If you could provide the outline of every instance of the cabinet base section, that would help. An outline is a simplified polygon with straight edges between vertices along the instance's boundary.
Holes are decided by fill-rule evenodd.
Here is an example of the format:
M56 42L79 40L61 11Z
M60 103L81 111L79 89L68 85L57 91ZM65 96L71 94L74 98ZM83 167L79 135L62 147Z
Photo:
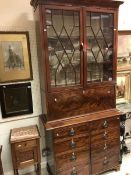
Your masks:
M82 173L82 175L89 175L90 174L90 175L92 174L92 175L99 175L99 174L106 173L106 172L111 172L111 171L120 171L120 165L118 165L111 168L100 172L98 173L89 173L89 171L86 172L87 169L85 168L85 170L83 172L79 172L79 174L78 175L81 175L81 173ZM57 175L57 173L56 172L52 172L51 169L48 163L47 163L47 171L49 175ZM64 174L66 174L66 172ZM69 172L68 172L69 173ZM83 174L84 173L84 174Z
M92 173L92 175L99 175L103 173L107 173L113 171L120 171L120 165L116 165L118 166L115 166L106 170L102 171L98 173Z

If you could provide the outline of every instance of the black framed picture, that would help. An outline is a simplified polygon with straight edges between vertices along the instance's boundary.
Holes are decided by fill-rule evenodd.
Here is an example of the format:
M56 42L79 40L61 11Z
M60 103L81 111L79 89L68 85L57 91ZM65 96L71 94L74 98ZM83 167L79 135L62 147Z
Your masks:
M3 118L12 117L14 116L28 114L33 113L32 97L31 88L31 83L24 83L20 84L4 85L0 86L0 96L1 104L2 116Z

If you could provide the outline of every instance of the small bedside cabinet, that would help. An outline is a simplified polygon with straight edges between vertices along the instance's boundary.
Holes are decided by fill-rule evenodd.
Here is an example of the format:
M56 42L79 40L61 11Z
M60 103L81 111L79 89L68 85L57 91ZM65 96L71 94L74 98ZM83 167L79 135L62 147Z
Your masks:
M40 162L41 164L40 147L40 136L39 131L37 125L33 125L31 126L23 127L19 128L15 128L11 130L10 136L10 140L12 157L14 172L15 175L17 175L19 174L18 169L20 169L24 168L28 166L35 165L36 171L38 175L40 175L41 170Z

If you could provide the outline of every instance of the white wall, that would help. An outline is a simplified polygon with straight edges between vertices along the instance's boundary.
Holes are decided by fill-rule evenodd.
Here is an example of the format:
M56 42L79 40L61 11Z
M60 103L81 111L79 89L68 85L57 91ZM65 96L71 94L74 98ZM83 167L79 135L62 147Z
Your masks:
M29 82L31 82L32 89L33 107L33 114L26 115L20 116L4 119L2 118L1 109L0 112L0 145L3 145L2 158L3 166L5 175L13 175L12 163L11 156L9 138L10 133L10 129L18 127L36 124L40 125L39 124L38 115L41 114L41 99L40 95L39 78L38 66L37 53L36 47L35 32L35 27L33 15L34 15L33 10L33 9L30 5L30 0L21 0L23 1L15 0L10 0L12 1L6 0L2 1L2 0L0 2L0 31L29 31L30 45L31 53L31 57L33 73L33 80ZM41 143L41 149L43 148L44 144L44 133L41 133L41 137L43 141ZM44 167L46 162L44 158L43 157L42 160L42 164ZM33 169L28 169L25 171L30 171Z

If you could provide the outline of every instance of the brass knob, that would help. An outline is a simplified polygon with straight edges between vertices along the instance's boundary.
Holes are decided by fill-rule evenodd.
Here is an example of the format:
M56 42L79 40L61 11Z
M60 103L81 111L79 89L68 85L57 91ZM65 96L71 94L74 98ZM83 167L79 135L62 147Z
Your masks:
M58 138L59 134L59 133L57 133L56 135Z
M103 135L104 139L107 139L108 135L106 131L105 131Z
M74 152L73 152L70 158L70 161L75 161L77 158Z
M106 149L108 148L106 143L105 142L104 149L104 150L108 150Z
M73 169L70 175L77 175L77 172L75 167L73 167Z
M57 102L57 98L55 98L54 101Z
M105 120L103 124L103 128L107 128L108 126L108 122Z
M76 146L76 144L73 139L72 140L69 145L72 147L70 148L75 148Z
M74 136L75 135L75 131L72 127L71 130L69 132L69 136Z
M104 164L105 165L109 162L107 158L108 157L104 157L103 165Z

